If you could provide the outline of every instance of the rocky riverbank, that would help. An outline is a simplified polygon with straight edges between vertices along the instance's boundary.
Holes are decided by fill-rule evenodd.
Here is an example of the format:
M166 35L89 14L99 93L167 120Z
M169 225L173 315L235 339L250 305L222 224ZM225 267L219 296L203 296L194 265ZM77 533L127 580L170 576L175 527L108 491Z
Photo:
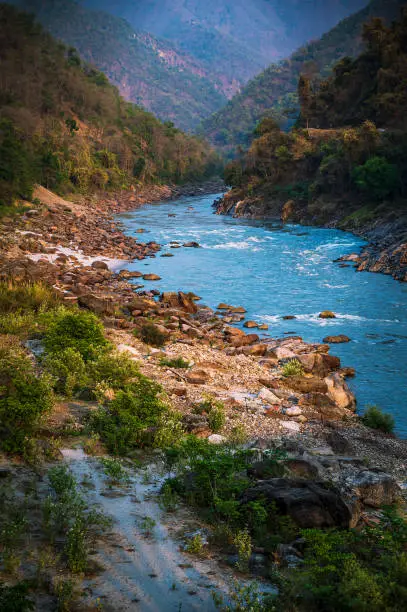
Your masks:
M352 206L348 201L315 201L310 208L292 200L286 201L283 197L260 192L256 197L249 197L239 189L233 189L215 203L217 214L226 214L249 219L265 219L279 221L286 223L295 223L342 229L353 233L369 242L362 252L354 255L351 260L358 270L388 274L401 281L407 281L407 217L402 207L399 214L382 206L378 215L369 213L361 214L357 211L357 205Z
M264 337L253 322L246 321L247 332L232 326L246 317L244 305L219 304L216 312L201 304L199 297L192 293L171 292L161 293L154 289L154 274L126 271L127 262L149 258L154 272L153 260L160 255L160 244L143 241L144 228L139 228L138 239L125 236L111 213L140 206L147 195L132 193L100 201L68 202L40 188L36 194L36 204L21 217L2 220L0 230L1 245L0 278L4 281L45 281L64 304L76 304L98 314L103 322L106 336L119 353L125 353L138 363L142 374L162 385L166 403L181 416L182 430L221 448L224 443L251 450L252 458L247 470L250 481L239 499L241 508L265 499L300 528L349 527L375 524L382 517L381 508L402 498L406 478L407 442L365 427L356 415L356 401L345 380L354 373L331 354L328 342L311 344L296 336L277 339ZM48 448L50 438L61 438L67 444L66 432L82 433L96 402L76 398L70 401L59 401L43 426L44 446ZM299 549L284 546L277 551L278 565L283 566L302 558ZM118 543L126 552L134 540L120 539L117 533L109 539L109 557L116 557ZM250 565L270 566L269 554L258 548L251 553ZM128 495L129 521L136 494L114 491L101 493L112 498L107 505L114 515L114 495ZM142 333L152 327L162 346L154 349ZM270 472L269 455L276 452L281 458L278 475ZM221 405L224 417L222 423L215 423L209 407ZM109 597L102 575L96 590ZM225 556L225 551L217 545L215 557L221 562ZM99 559L106 558L106 542L98 551ZM164 199L161 188L156 193L157 199ZM220 571L214 562L209 571ZM8 469L8 459L4 456L3 465ZM69 439L74 446L79 437Z

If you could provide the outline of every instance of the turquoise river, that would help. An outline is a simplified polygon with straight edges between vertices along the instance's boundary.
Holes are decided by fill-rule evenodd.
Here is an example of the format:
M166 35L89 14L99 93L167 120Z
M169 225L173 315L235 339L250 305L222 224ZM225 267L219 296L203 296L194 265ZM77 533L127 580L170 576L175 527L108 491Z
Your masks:
M212 206L216 194L147 205L136 211L118 216L128 233L146 241L155 240L163 246L161 253L170 252L175 257L150 259L132 263L129 269L155 273L162 277L162 281L146 283L146 289L194 291L202 297L202 301L214 309L220 301L247 308L247 318L269 324L269 336L280 337L289 334L301 335L305 340L321 342L326 335L347 334L351 339L351 343L332 346L331 352L341 357L343 365L355 367L358 375L349 383L356 394L360 413L371 403L393 414L399 436L407 437L407 286L384 275L357 271L352 267L341 267L333 261L343 255L358 251L365 242L351 234L335 230L247 220L215 215ZM202 247L170 249L170 241L197 241ZM336 313L337 319L321 320L317 314L328 309ZM137 228L145 228L146 234L134 234ZM295 320L284 320L283 315L295 315Z

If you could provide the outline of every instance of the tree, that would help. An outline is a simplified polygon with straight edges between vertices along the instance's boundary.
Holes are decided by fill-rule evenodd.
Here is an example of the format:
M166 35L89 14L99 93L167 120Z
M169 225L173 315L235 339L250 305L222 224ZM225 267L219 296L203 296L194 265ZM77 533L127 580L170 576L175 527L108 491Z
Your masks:
M298 86L298 95L300 103L301 111L301 118L306 122L307 130L309 126L310 113L311 96L311 86L309 78L303 75L300 75Z

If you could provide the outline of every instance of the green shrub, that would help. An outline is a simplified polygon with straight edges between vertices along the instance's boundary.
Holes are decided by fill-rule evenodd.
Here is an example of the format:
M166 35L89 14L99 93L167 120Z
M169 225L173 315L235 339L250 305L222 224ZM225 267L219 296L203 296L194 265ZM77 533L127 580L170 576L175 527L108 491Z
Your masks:
M17 313L21 314L31 312L37 313L49 310L57 306L61 302L51 288L44 284L39 282L33 283L15 283L13 280L8 282L0 282L0 313Z
M384 158L379 156L375 156L367 160L365 164L357 167L353 170L352 177L356 185L369 196L377 200L383 199L394 194L398 187L400 182L397 166L389 162Z
M234 427L233 427L228 438L229 443L232 445L237 446L245 444L248 440L248 434L244 424L240 424Z
M382 431L386 433L392 433L394 429L395 423L393 416L389 414L384 413L376 406L369 406L364 414L361 419L364 424L368 427Z
M125 390L119 390L114 399L93 413L91 417L90 425L93 430L98 433L110 452L114 454L122 455L141 445L152 444L154 440L155 429L159 426L161 416L168 410L158 395L161 390L160 386L139 373L135 381L128 385Z
M104 335L104 329L102 324L98 318L92 313L79 311L75 312L66 310L61 312L49 326L44 338L44 345L48 353L58 353L69 348L76 350L81 355L85 362L97 357L99 353L105 351L109 344Z
M164 346L167 337L155 324L151 323L146 323L138 330L134 333L145 343L152 346L156 347L160 347Z
M54 387L57 392L65 395L70 398L77 392L86 386L88 380L86 372L86 365L80 353L75 348L68 348L56 353L52 353L45 358L44 365L45 369L52 375L55 380Z
M202 536L199 534L195 534L189 541L185 547L186 552L199 556L201 556L203 552L204 548L204 542Z
M215 399L208 395L206 395L204 401L197 405L194 410L198 414L202 414L206 413L208 417L209 426L212 431L216 433L222 430L225 424L226 420L224 404L220 401Z
M234 537L234 544L236 548L238 555L238 559L237 566L240 571L248 571L249 563L251 555L252 549L252 543L250 534L247 528L237 531Z
M31 359L18 348L7 346L0 346L0 448L13 452L23 452L25 439L33 434L36 426L44 414L51 410L53 403L53 398L51 382L48 376L38 374L35 370Z
M13 586L7 586L3 584L0 584L0 608L2 612L27 612L35 609L35 605L29 596L29 585L25 582L20 582Z
M304 370L302 364L296 359L292 359L286 363L283 367L282 369L282 373L284 377L299 376L303 376L304 374Z
M160 365L170 367L182 369L188 369L190 366L190 364L180 356L176 358L168 358L164 357L160 359Z
M328 612L348 612L352 610L360 612L398 612L407 608L407 555L406 551L407 539L407 522L389 511L376 527L366 527L361 530L335 531L305 530L302 534L304 544L303 553L303 563L290 573L279 585L279 595L277 599L277 609L296 609L306 612L321 610Z
M112 458L107 457L100 459L104 469L104 473L115 483L127 483L130 479L127 471L119 460Z
M111 352L113 353L103 353L97 357L95 361L89 363L88 369L90 377L94 384L104 382L112 389L124 389L130 382L138 377L139 373L139 369L137 364L131 356L127 353Z
M215 433L220 432L223 428L225 424L226 420L224 405L220 402L216 402L218 404L213 406L208 415L208 421L210 429Z
M67 535L66 543L64 548L64 552L67 558L68 564L68 568L74 573L81 573L86 570L88 561L88 553L87 534L83 519L81 516L77 516L72 525L69 529Z

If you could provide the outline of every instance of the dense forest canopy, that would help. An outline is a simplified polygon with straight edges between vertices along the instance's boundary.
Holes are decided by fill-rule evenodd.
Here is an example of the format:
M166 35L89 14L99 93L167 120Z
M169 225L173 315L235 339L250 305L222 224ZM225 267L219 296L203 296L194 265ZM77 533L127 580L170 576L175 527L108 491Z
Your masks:
M0 4L0 201L7 204L15 197L29 197L34 183L38 182L60 192L124 188L136 182L183 182L212 175L218 167L217 157L204 140L183 134L170 123L163 124L151 114L138 107L123 100L104 74L82 61L75 49L66 47L44 31L32 16L7 4Z

